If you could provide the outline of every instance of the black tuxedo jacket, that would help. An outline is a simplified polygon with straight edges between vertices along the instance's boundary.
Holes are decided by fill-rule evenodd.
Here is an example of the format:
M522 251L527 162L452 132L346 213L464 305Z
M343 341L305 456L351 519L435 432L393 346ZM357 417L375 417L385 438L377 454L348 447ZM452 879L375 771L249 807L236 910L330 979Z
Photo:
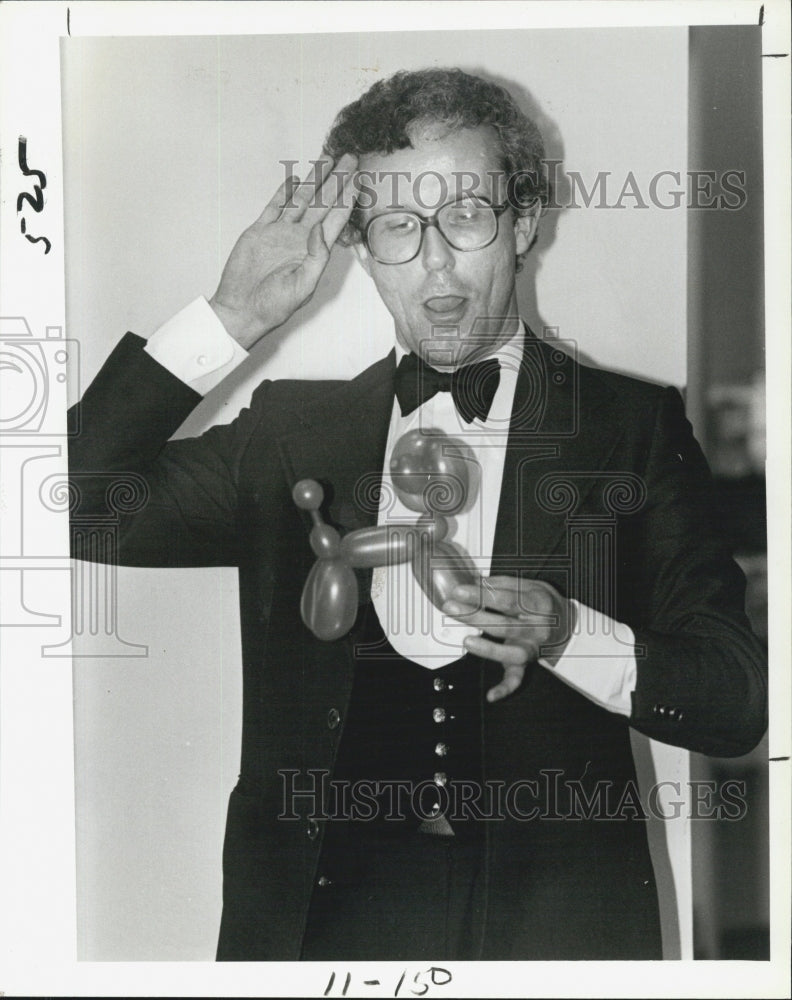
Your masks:
M656 739L712 755L742 755L756 744L766 728L766 660L743 615L744 582L712 523L709 474L675 391L582 366L529 335L515 399L496 530L492 572L534 576L630 625L636 634L638 673L630 720L598 707L537 665L513 696L483 708L484 781L524 792L504 817L487 820L478 957L486 959L659 958L656 894L643 821L636 808L629 725ZM85 525L107 513L109 473L139 494L119 509L118 562L141 566L235 565L239 567L244 686L241 774L230 800L224 851L224 907L218 958L297 960L325 825L321 818L283 819L284 770L299 773L298 783L311 787L310 770L331 773L353 682L352 635L329 643L316 640L299 619L300 593L312 562L306 518L291 501L291 486L305 476L324 482L327 517L344 532L376 523L377 492L394 392L393 354L350 381L265 381L233 424L214 427L198 438L167 441L201 398L143 352L143 339L127 334L79 403L82 429L69 451L76 492L74 552L84 558ZM482 691L499 676L499 667L481 662ZM361 601L368 600L367 577L361 573Z

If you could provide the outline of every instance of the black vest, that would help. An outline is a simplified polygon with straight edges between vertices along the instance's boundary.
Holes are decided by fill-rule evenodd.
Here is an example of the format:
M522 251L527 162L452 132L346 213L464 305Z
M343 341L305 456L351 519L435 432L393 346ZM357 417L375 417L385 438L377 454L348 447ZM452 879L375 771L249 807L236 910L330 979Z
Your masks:
M457 833L463 833L471 810L459 807L460 799L477 794L482 778L482 725L483 671L481 658L467 655L437 670L429 670L397 654L384 634L373 605L369 604L362 615L362 627L353 634L355 653L354 683L333 777L334 812L379 827L408 830L443 811Z

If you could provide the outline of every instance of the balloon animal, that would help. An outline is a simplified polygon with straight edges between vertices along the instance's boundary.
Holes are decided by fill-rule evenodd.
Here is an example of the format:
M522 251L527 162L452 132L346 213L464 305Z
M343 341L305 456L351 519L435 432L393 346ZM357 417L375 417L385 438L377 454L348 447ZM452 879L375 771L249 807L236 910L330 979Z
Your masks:
M456 586L478 582L478 578L466 556L446 540L449 528L448 518L461 511L474 497L477 483L471 482L471 465L464 455L463 446L438 430L417 429L404 434L396 444L389 464L394 489L405 507L421 515L415 524L387 524L355 530L341 537L336 529L324 522L320 510L324 497L322 487L315 480L303 479L296 483L292 492L294 502L301 509L309 511L313 524L308 540L317 558L304 585L300 607L302 620L318 639L329 641L342 637L351 629L358 612L358 585L354 570L410 562L415 579L435 606L441 607Z

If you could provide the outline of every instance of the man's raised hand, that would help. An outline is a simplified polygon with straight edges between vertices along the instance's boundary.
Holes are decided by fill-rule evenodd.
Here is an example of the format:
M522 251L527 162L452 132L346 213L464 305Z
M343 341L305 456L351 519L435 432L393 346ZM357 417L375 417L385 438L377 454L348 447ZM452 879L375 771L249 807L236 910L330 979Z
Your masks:
M281 185L260 216L238 239L225 266L218 288L210 304L230 335L247 350L262 337L287 321L297 309L310 299L329 260L332 247L350 216L355 200L353 185L357 158L345 153L334 167L332 160L326 157L316 161L309 177L302 183L291 176Z
M550 585L542 581L504 576L494 576L482 580L480 585L464 585L456 587L452 593L452 599L443 605L443 611L470 625L480 628L484 635L465 637L464 646L470 653L502 663L504 669L504 679L487 692L487 701L494 702L514 692L522 683L527 665L543 656L552 666L557 662L567 644L575 625L573 606Z

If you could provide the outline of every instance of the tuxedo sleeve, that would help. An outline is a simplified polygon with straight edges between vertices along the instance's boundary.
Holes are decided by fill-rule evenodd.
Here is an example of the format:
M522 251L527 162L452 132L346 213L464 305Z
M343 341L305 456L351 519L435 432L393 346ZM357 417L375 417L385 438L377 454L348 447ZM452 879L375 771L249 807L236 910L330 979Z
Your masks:
M661 397L645 473L647 500L643 513L639 559L645 584L644 603L648 612L640 627L635 627L637 679L632 698L631 725L652 738L710 755L735 756L749 752L761 739L767 724L766 653L752 632L744 612L745 581L714 521L712 482L708 466L685 417L681 396L670 388Z
M238 564L237 485L239 463L259 418L254 410L246 408L232 424L215 426L199 437L172 441L168 440L203 397L175 376L144 351L146 340L128 332L109 357L71 416L79 431L69 443L69 466L71 497L72 551L73 557L138 566L187 566L234 565Z

